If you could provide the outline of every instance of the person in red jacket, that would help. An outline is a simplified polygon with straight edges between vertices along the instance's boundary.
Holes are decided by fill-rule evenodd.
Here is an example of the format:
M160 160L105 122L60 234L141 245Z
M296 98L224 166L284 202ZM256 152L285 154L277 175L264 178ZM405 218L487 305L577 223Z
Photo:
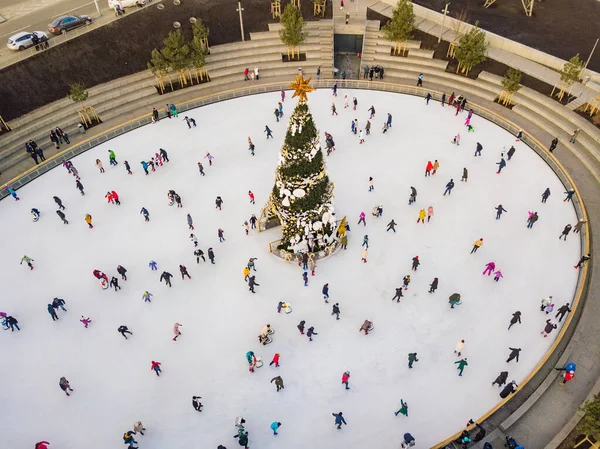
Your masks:
M48 446L50 443L46 441L41 441L35 444L35 449L48 449Z
M426 177L431 175L431 171L433 170L433 165L431 161L428 161L427 166L426 164L426 168L425 175Z
M276 353L273 358L271 362L270 361L270 366L274 364L275 364L275 367L279 367L279 362L280 354L278 353Z
M347 371L343 373L342 380L342 384L346 384L345 385L346 390L350 389L348 383L349 385L349 381L350 375L349 371Z
M112 191L110 192L114 200L116 205L120 205L121 204L119 200L119 195L115 192L117 191Z
M564 375L563 376L563 381L559 383L562 385L563 385L574 378L575 371L565 371Z
M105 279L108 283L108 278L106 274L105 274L99 270L95 270L94 269L93 274L96 278L100 280L101 279Z
M154 370L157 376L160 376L161 369L160 367L161 363L160 362L152 361L151 364L151 370Z

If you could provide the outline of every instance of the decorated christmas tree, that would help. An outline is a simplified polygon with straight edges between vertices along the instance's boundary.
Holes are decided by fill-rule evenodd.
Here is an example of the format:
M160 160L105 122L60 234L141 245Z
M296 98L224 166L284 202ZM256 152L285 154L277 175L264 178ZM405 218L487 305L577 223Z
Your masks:
M278 217L283 227L281 242L278 248L290 252L304 251L315 252L334 248L337 240L335 210L332 204L333 194L333 186L327 175L317 129L307 103L307 93L315 90L309 84L311 78L305 79L301 74L289 87L294 90L293 98L298 97L298 102L290 118L275 177L275 183L269 201L270 210Z

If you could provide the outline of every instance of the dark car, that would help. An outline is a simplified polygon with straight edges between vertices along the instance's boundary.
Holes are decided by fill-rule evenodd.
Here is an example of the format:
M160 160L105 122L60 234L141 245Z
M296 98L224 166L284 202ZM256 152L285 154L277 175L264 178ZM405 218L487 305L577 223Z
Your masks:
M61 16L48 25L48 29L51 33L56 35L61 34L66 34L66 32L74 28L92 23L92 18L89 16Z

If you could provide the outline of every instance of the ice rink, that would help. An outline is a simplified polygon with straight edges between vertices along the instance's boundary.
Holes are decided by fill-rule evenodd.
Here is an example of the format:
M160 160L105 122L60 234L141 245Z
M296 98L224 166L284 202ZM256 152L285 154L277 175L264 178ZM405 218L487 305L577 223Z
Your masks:
M455 118L454 109L418 98L387 93L340 89L335 100L340 116L331 116L331 90L309 94L309 103L323 142L325 130L333 135L337 150L325 159L330 178L334 183L337 215L350 217L349 247L320 262L305 288L300 267L269 255L267 242L279 239L280 228L245 236L242 223L261 210L272 188L275 168L294 101L288 91L281 123L273 115L280 93L249 96L190 111L199 127L188 130L182 115L130 132L73 159L86 191L81 197L74 180L61 166L19 190L20 202L8 198L0 202L0 232L3 236L0 310L18 319L21 332L2 332L3 414L0 429L5 448L29 448L42 439L59 449L123 447L122 435L141 419L147 435L135 437L142 449L237 447L235 416L246 418L250 448L398 448L404 432L411 432L420 448L428 448L462 429L470 417L476 419L501 400L493 381L504 369L519 384L539 362L561 328L544 338L540 334L549 316L540 311L540 298L552 294L556 309L572 300L578 273L572 268L580 256L578 236L571 233L565 242L558 239L565 224L577 222L574 208L563 201L565 189L548 166L534 152L505 131L474 115L474 134L464 128L465 112ZM217 264L196 263L185 214L192 214L200 249L214 248ZM91 272L96 269L116 277L119 263L129 271L120 291L102 290ZM161 147L168 152L170 162L145 176L139 161L150 159ZM378 111L363 145L349 129L355 117L363 129L371 104ZM250 293L241 273L249 257L257 257L256 294ZM468 365L462 377L457 376L455 344L463 338ZM58 311L59 320L53 322L45 307L57 296L65 299L68 312ZM275 328L274 343L261 347L256 337L267 322ZM250 375L244 353L252 349L266 364ZM501 174L496 174L501 151L515 145L516 153ZM390 300L409 272L413 279L400 304ZM481 272L493 260L505 276L497 283ZM302 319L318 333L312 343L295 328ZM65 226L55 213L54 194L62 199L69 224ZM172 188L182 196L184 208L169 207L166 193ZM420 208L436 210L430 223L416 223ZM331 413L342 411L348 425L337 431ZM75 391L67 398L57 384L64 375ZM435 176L423 177L428 159L441 165ZM158 282L163 269L174 275L172 289ZM122 205L107 204L105 194L110 190L118 191ZM367 336L358 330L365 319L373 320L376 329ZM363 235L369 234L368 264L361 261ZM525 227L529 211L537 211L540 219L531 230ZM507 331L510 318L515 311L522 311L522 323ZM191 406L191 395L202 396L203 412L198 414ZM358 110L344 109L343 95L358 99ZM511 348L522 348L519 362L505 363ZM276 313L279 300L292 303L292 314ZM393 115L393 127L386 135L380 132L388 112ZM458 291L463 303L451 310L447 298ZM409 404L408 417L394 415L402 399ZM160 379L149 369L152 359L163 363ZM186 265L193 279L181 281L178 264ZM278 393L270 379L281 375L286 388ZM24 254L34 259L34 271L18 263ZM329 282L331 303L325 305L320 289ZM172 342L174 322L182 323L182 337ZM411 185L418 190L417 204L407 205ZM341 384L343 371L351 371L350 391ZM133 333L127 341L116 330L126 324ZM275 352L282 354L279 369L268 365ZM417 351L419 360L408 370L407 355ZM441 195L451 177L456 185L451 195ZM341 320L331 316L331 305L339 301ZM373 219L371 209L383 204L384 216ZM276 437L268 427L274 420L283 423ZM108 149L115 151L119 165L109 166ZM479 252L470 254L474 240L485 239ZM255 157L246 149L249 135L257 147ZM385 232L388 221L396 220L398 233ZM436 294L427 292L434 277L440 278ZM367 214L367 226L356 226L361 210ZM411 259L418 254L422 266L411 272ZM33 223L30 208L41 210L41 220ZM547 186L553 192L545 205L540 198ZM148 224L139 213L143 205L151 212ZM88 330L79 322L81 315L93 319ZM473 157L477 140L483 145L482 157ZM223 211L214 208L217 194L224 198ZM458 131L462 137L459 148L449 142ZM100 174L94 163L101 158L107 173ZM83 216L92 214L94 229L88 229ZM150 304L141 299L145 289L154 295ZM265 140L266 124L273 130L274 139ZM219 244L217 228L224 229L226 241ZM208 150L215 157L212 168L204 157ZM498 203L508 211L495 220ZM368 177L373 176L376 190L368 192ZM197 161L204 163L206 176L199 176ZM463 167L469 168L468 182L461 182ZM134 173L128 176L123 161L128 159ZM256 206L249 203L248 190L256 195ZM151 259L158 261L158 272L149 269Z

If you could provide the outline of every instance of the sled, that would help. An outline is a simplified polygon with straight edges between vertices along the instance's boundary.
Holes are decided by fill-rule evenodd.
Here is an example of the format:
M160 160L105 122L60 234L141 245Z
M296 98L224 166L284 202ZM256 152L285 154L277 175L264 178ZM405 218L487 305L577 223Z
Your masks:
M109 286L108 282L104 279L102 278L100 281L101 288L104 290L108 289L109 287Z
M283 309L286 314L290 314L292 311L291 305L290 307L289 305Z
M169 206L173 206L175 203L175 201L171 199L170 199L168 204Z
M255 356L255 359L254 368L259 368L263 366L263 362L261 357L259 356Z
M33 216L33 222L35 222L39 221L39 218L41 217L37 216Z
M369 328L368 327L368 332L370 332L374 329L374 325L372 322Z
M268 331L268 335L270 335L274 334L274 332L273 328L270 328Z

